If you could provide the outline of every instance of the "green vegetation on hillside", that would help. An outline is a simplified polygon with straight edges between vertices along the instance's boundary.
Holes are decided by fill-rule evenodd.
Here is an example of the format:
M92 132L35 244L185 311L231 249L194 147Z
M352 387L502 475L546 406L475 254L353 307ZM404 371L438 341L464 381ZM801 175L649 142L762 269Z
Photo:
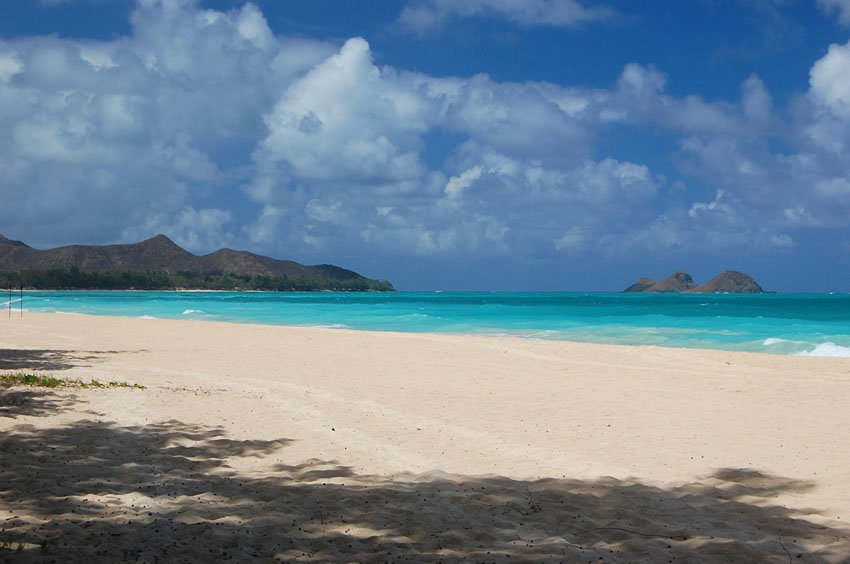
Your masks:
M16 272L0 272L0 288L23 287L27 289L68 290L78 289L85 290L171 290L184 289L246 291L250 290L273 291L393 291L392 284L386 281L379 281L361 277L343 280L320 280L297 278L227 274L170 273L151 271L116 270L98 272L84 272L72 267L72 269L24 270Z

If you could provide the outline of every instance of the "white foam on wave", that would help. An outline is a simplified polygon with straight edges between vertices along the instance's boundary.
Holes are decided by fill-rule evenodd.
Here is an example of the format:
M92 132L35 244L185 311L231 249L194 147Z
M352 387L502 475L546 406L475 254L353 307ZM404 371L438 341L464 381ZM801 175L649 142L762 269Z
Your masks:
M816 345L814 349L810 351L802 351L793 354L799 356L835 357L846 357L850 358L850 347L843 346L830 342L824 342Z
M201 310L191 309L185 309L182 313L182 315L189 315L195 313L205 313Z
M495 337L525 338L529 339L558 340L565 334L561 331L553 330L528 330L518 329L516 330L474 330L462 333L460 334L472 336Z
M764 346L770 346L784 343L803 344L807 343L800 341L793 341L780 338L775 338L771 337L764 340L763 343Z
M139 319L158 319L154 316L148 315L141 315L143 316L138 316Z
M770 337L764 340L762 344L769 347L775 347L788 354L796 356L839 357L850 357L850 347L839 345L832 342L815 343L807 341L794 340Z

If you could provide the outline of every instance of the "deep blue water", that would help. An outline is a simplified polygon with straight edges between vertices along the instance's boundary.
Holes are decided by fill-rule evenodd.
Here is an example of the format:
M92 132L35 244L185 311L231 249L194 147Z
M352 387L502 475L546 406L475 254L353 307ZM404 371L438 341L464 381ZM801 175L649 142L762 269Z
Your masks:
M653 345L795 354L850 356L850 294L765 294L761 295L564 293L461 293L419 292L374 293L157 292L73 292L25 292L24 305L26 311L79 313L135 317L211 320L301 326L340 327L365 330L503 335L545 339L636 345ZM13 307L18 308L18 295L14 296Z

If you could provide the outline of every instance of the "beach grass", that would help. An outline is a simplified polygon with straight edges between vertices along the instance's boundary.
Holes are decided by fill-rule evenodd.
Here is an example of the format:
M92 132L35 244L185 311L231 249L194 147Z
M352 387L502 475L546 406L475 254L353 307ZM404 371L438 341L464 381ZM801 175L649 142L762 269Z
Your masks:
M20 372L18 373L0 374L0 385L7 386L19 385L24 386L54 388L64 387L85 388L123 388L146 389L143 385L121 381L112 381L104 382L94 379L87 381L76 379L62 379L51 376Z

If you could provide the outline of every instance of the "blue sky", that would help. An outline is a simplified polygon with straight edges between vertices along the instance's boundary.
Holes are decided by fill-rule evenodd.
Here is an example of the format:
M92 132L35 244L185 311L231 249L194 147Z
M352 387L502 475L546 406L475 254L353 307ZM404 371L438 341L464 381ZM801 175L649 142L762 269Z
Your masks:
M565 290L620 290L640 275L661 278L680 268L702 281L727 268L749 271L767 288L782 291L850 291L850 0L726 0L597 2L589 0L232 1L228 0L0 0L0 233L38 246L135 241L163 232L197 254L227 246L312 264L329 262L393 281L399 289Z

